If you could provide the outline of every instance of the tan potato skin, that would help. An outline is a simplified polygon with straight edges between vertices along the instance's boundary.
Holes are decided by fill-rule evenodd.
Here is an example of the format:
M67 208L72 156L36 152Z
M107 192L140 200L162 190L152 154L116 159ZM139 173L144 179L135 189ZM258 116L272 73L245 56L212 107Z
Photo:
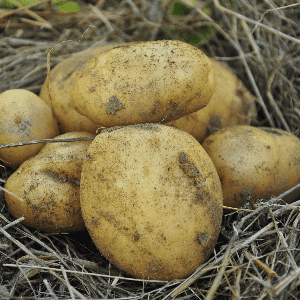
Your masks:
M134 277L147 279L168 280L187 277L200 265L206 261L214 248L220 231L222 215L222 197L220 181L212 162L200 144L190 135L175 128L159 124L140 124L108 129L100 133L92 143L88 150L86 159L83 165L81 181L81 205L83 217L87 228L95 244L103 255L113 264Z
M26 161L19 167L17 171L10 176L6 184L6 189L25 201L22 201L5 191L5 198L9 209L12 215L16 218L25 217L24 224L47 232L67 232L76 231L84 228L84 223L81 212L80 205L80 180L82 163L89 145L92 141L79 141L73 142L48 143L38 155ZM76 133L67 133L56 137L55 139L65 138L94 137L91 133L74 132Z
M209 59L201 50L184 42L163 40L163 41L144 42L118 47L103 53L89 60L80 71L71 90L71 103L78 112L93 121L107 127L152 122L168 122L205 107L209 101L215 89L215 80L213 67Z
M277 196L300 183L300 140L291 133L278 129L263 127L254 127L244 125L225 128L212 134L206 139L202 145L212 160L218 172L222 186L224 201L224 206L239 207L246 203L249 196L254 200L261 199L268 199L273 196ZM289 202L293 201L295 194L283 199Z
M50 73L50 82L51 100L50 100L47 83L47 78L42 87L39 95L48 106L53 109L54 113L59 125L60 134L67 132L78 132L82 131L86 132L95 133L100 126L86 117L78 113L71 104L70 99L70 94L71 86L75 83L76 75L84 64L93 57L99 54L122 44L115 43L102 46L90 48L84 51L75 54L56 65Z
M58 135L58 129L56 121L49 107L35 94L29 91L21 89L14 89L3 92L0 96L0 144L11 143L16 143L44 139L51 139ZM4 148L0 149L0 159L8 165L14 168L18 167L26 160L32 157L38 153L44 145L43 143L42 143L23 146Z
M216 83L215 91L210 101L205 108L176 120L166 123L166 125L173 126L189 133L201 143L203 142L205 138L215 131L222 128L237 125L250 125L251 122L257 118L257 114L255 104L255 97L249 92L238 78L223 64L211 58L215 73Z

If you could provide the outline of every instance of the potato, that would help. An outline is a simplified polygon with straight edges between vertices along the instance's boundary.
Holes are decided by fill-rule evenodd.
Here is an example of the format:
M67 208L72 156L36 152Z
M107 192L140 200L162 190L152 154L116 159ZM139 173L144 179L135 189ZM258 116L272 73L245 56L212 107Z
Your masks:
M202 145L212 160L218 172L222 186L224 201L224 206L237 207L242 206L250 195L252 199L268 199L273 196L277 196L300 183L300 140L291 133L278 129L262 127L260 128L243 125L225 128L212 134L206 139ZM292 201L295 195L295 193L284 199L288 202Z
M58 129L56 121L49 107L35 94L29 91L21 89L13 89L3 92L0 96L0 144L25 142L27 141L53 138L58 135ZM29 145L5 148L0 149L0 159L9 166L16 168L22 164L26 160L37 154L45 144L42 143Z
M67 232L76 231L85 227L80 208L80 180L82 164L84 158L88 147L91 141L87 141L50 143L46 144L39 154L23 163L16 172L11 175L7 181L6 185L6 189L16 195L16 197L12 194L5 191L5 198L9 209L14 218L25 217L24 224L47 232ZM76 132L74 133L67 133L56 137L55 139L66 138L93 137L92 133Z
M222 196L220 182L214 165L200 144L189 134L175 128L159 124L138 124L104 130L97 136L88 149L86 159L83 164L81 182L81 207L84 220L90 235L102 254L113 264L122 270L135 277L146 279L168 280L188 277L196 268L207 260L213 250L219 234L222 216Z
M184 42L176 41L161 40L161 41L144 42L118 47L98 55L87 62L77 75L76 80L71 90L71 102L77 111L91 120L106 127L152 122L168 122L198 110L206 106L214 92L215 84L214 70L208 57L199 49Z
M101 53L119 45L115 43L102 46L90 48L86 50L73 55L56 65L50 73L50 82L51 100L50 100L47 83L47 78L45 81L40 92L40 96L47 105L53 110L55 117L58 121L60 133L71 132L78 132L82 131L94 133L100 126L86 117L78 113L72 106L70 100L70 94L71 86L75 83L76 75L82 66L91 58Z
M251 122L257 118L257 114L255 104L255 97L247 90L239 79L223 64L211 58L215 73L216 83L215 91L210 101L206 107L198 111L166 124L172 126L176 127L189 133L202 143L208 135L217 130L226 127L237 125L250 125Z

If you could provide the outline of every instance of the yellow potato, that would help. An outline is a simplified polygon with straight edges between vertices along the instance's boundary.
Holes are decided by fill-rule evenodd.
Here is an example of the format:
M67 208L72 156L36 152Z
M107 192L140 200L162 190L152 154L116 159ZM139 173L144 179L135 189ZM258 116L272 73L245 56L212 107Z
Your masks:
M222 186L224 201L224 205L232 207L239 207L246 203L249 196L253 199L268 199L273 196L277 196L300 183L300 140L291 133L279 129L241 125L225 128L212 134L206 139L202 145L212 160L218 172ZM295 193L283 199L289 202L294 199Z
M46 144L39 154L23 163L16 172L11 175L7 181L6 185L6 189L12 193L5 192L5 196L8 207L12 215L16 218L25 217L24 224L47 232L67 232L79 230L85 227L81 212L80 205L80 180L82 164L84 158L86 154L87 149L91 142L87 141L50 143ZM92 133L76 132L74 133L67 133L56 137L55 139L86 137L93 137Z
M7 90L0 95L0 144L11 143L16 143L44 139L51 139L58 135L58 129L56 121L49 107L35 94L29 91L21 89L14 89L12 90ZM16 168L22 164L26 160L37 154L45 144L40 143L30 145L5 148L0 149L0 159L9 166Z
M169 280L187 277L206 261L212 252L219 235L222 217L222 195L220 182L214 165L200 144L189 134L175 128L159 124L138 124L104 130L94 140L88 150L82 169L80 199L83 217L87 228L95 244L103 255L113 264L134 277L149 279Z
M189 133L202 143L208 135L217 130L226 127L237 125L249 125L257 116L255 104L255 97L247 90L239 79L224 65L217 61L211 59L215 71L216 85L215 91L210 101L206 107L198 111L166 124L167 125L173 126Z
M79 132L81 131L95 133L100 126L86 117L78 113L72 106L70 100L70 90L76 79L76 75L84 64L93 57L99 54L119 45L115 43L98 47L94 47L75 54L59 63L54 67L50 74L50 82L51 100L50 100L47 83L47 78L45 81L40 92L40 96L50 108L52 108L59 125L60 133L71 132Z
M162 41L144 42L118 47L94 57L87 62L77 75L76 80L71 90L71 103L78 112L96 123L107 127L152 122L168 122L198 110L206 106L214 92L215 80L212 64L207 56L199 49L184 42L163 40Z

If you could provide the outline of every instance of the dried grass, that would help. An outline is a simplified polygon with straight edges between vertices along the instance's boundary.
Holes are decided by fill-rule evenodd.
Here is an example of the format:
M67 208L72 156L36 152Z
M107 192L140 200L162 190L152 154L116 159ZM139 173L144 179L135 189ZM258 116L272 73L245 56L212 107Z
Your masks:
M256 124L285 129L299 135L300 125L300 39L300 4L292 0L273 0L202 1L182 0L184 7L171 0L160 1L154 0L94 1L89 4L84 3L79 14L63 14L51 8L36 9L44 2L11 10L0 10L0 92L10 89L23 88L38 93L47 73L47 53L55 46L51 54L51 68L72 53L78 52L98 43L167 39L178 39L195 44L209 55L228 63L251 91L256 95L259 119ZM22 225L22 219L14 220L9 213L1 190L0 203L0 299L169 299L173 297L177 299L300 299L300 240L299 236L300 200L286 205L281 199L283 194L267 202L252 203L251 198L243 209L224 213L221 233L213 256L186 280L160 282L132 279L110 264L99 252L93 244L86 231L74 234L47 234ZM0 181L3 185L14 170L2 167ZM171 9L180 11L182 16L175 16L170 13Z

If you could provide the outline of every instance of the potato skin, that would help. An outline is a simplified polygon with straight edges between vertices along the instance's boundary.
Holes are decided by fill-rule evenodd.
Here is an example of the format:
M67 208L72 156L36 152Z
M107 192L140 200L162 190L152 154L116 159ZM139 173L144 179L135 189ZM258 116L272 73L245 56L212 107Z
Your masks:
M166 125L173 126L189 133L201 143L213 132L219 129L236 125L250 125L251 122L257 118L257 114L255 104L255 98L245 87L241 81L226 66L212 58L210 58L214 68L216 81L215 91L210 101L206 107L193 113L176 120L166 123Z
M76 79L76 75L84 64L93 57L120 45L116 43L91 48L75 54L57 64L50 73L50 84L51 98L50 100L47 83L47 78L42 87L39 95L46 104L53 110L55 117L58 121L60 134L67 132L81 132L79 131L94 133L100 126L86 117L78 113L71 104L70 95L70 90Z
M103 131L97 136L88 149L86 159L83 164L81 183L81 209L86 226L95 244L103 255L113 264L134 277L148 279L169 280L188 277L201 263L206 261L213 249L219 235L222 217L222 197L220 181L213 164L199 143L190 135L175 128L159 124L140 124L121 127L115 127Z
M29 91L21 89L13 89L3 92L0 96L0 144L24 142L33 140L50 139L58 135L58 129L56 121L49 107L35 94ZM16 168L21 165L24 161L30 158L38 153L44 145L43 142L39 144L35 144L17 147L4 148L0 149L0 159L9 166Z
M88 147L91 141L86 141L49 143L44 147L38 155L26 161L19 167L17 171L10 176L6 184L6 189L24 200L22 201L5 191L5 198L9 209L14 218L25 217L24 224L47 232L67 232L76 231L84 228L84 223L81 212L80 205L80 180L82 163ZM91 133L76 132L74 133L67 133L56 137L55 139L64 138L93 137Z
M201 50L184 42L163 40L164 41L141 42L112 49L89 60L80 71L71 90L71 102L77 111L91 120L106 127L152 122L167 122L196 111L206 106L214 92L215 84L214 70L209 59Z
M279 129L263 127L253 127L244 125L225 128L214 133L207 138L202 145L212 160L218 172L222 186L224 201L224 206L237 207L242 206L250 195L253 200L262 199L268 199L273 196L277 196L300 183L300 140L291 133ZM296 194L284 198L285 201L291 202Z

